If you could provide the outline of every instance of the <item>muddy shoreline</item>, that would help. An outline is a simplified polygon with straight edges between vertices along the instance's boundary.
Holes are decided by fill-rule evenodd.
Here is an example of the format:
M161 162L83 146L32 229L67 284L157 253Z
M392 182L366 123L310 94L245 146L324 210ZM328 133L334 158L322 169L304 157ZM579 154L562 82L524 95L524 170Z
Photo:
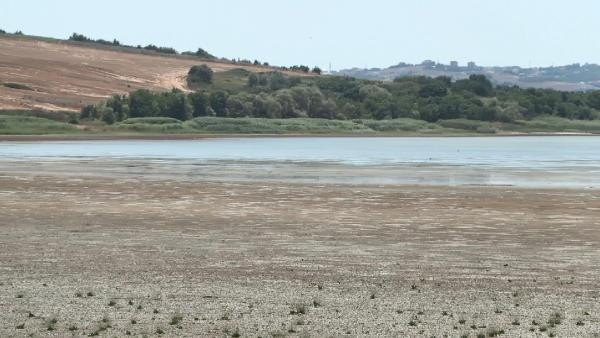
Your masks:
M227 336L399 336L471 336L503 331L507 336L554 335L561 336L588 336L600 330L600 273L596 268L600 263L600 197L597 190L387 185L365 185L250 181L236 182L185 179L185 175L148 175L146 170L111 175L119 165L112 163L104 173L89 173L85 166L71 166L58 173L33 164L29 171L0 169L0 315L0 336L69 335Z

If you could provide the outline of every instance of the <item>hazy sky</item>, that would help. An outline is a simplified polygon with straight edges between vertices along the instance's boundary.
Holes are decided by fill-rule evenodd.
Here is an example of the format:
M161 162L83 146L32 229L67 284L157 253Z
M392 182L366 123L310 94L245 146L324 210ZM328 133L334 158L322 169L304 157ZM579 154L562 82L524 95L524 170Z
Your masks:
M354 67L385 67L403 61L415 64L427 58L445 63L454 59L463 64L471 60L483 65L547 66L581 62L600 63L600 1L594 0L367 0L213 0L209 1L163 0L0 0L0 28L9 31L21 30L28 34L66 38L74 31L94 38L117 39L126 44L154 44L173 47L181 51L202 47L218 57L257 59L279 65L306 64L310 66L318 65L327 69L330 61L334 69Z

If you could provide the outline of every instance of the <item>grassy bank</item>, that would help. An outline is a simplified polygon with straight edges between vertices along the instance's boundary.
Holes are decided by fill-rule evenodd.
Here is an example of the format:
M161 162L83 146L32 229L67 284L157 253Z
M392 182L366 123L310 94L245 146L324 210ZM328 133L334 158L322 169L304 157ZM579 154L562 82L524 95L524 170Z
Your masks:
M310 118L277 119L255 118L230 118L202 117L183 122L176 119L159 117L145 118L131 118L117 124L109 125L97 122L76 124L66 122L73 119L69 112L57 112L53 113L43 112L4 111L0 116L0 135L90 135L164 135L245 134L257 134L356 135L388 136L429 135L441 136L448 135L484 135L575 133L600 134L600 121L596 120L589 121L571 120L554 117L543 117L528 121L518 121L511 123L488 122L459 119L451 120L442 120L434 123L408 118L388 120L334 120Z

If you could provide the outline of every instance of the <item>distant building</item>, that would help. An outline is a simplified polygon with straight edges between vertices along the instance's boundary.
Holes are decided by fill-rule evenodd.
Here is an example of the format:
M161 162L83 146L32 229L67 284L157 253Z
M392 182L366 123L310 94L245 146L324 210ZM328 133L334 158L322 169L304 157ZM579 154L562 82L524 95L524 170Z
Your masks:
M473 70L477 69L477 66L475 62L471 61L472 62L468 62L467 67L469 70Z
M459 65L457 61L450 61L450 68L451 70L455 70L459 69Z

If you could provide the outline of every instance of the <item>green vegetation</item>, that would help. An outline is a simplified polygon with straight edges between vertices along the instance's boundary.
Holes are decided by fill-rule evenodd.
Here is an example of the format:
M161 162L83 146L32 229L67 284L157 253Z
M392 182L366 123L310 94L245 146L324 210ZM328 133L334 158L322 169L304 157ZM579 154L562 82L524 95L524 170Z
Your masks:
M116 38L111 41L100 39L95 40L87 37L83 34L73 33L69 38L69 40L73 41L89 43L95 43L105 45L119 46L131 48L143 49L159 53L170 54L179 54L176 50L170 47L158 47L151 44L144 47L138 45L137 47L121 44Z
M21 135L25 134L30 135L53 134L64 134L76 131L76 128L70 124L54 121L48 119L28 116L12 116L0 115L0 134L9 135Z
M199 66L194 66L189 70L187 80L189 86L194 87L198 85L207 84L211 84L213 77L213 72L211 68L204 64Z
M205 64L190 68L188 83L197 91L188 93L175 89L168 92L134 91L127 95L115 95L97 104L84 107L79 114L67 111L55 112L16 110L0 111L0 134L57 134L86 132L116 134L146 133L171 134L226 133L279 134L452 135L476 134L581 132L600 133L600 91L586 92L560 92L551 90L522 89L515 87L494 87L483 75L453 82L446 77L432 78L418 77L398 79L392 82L361 80L347 77L315 76L298 77L272 71L259 73L238 69L214 73ZM81 123L85 127L75 128L74 123Z
M600 92L561 92L550 90L521 89L514 87L494 87L484 75L473 75L468 79L453 82L447 77L430 78L418 77L397 79L393 82L381 82L342 77L303 77L288 76L279 72L251 73L246 70L235 70L214 74L206 64L190 68L188 80L189 86L198 90L190 95L177 90L166 93L153 93L146 90L138 90L127 96L116 96L94 107L86 107L82 112L82 119L100 119L109 124L122 121L129 117L153 117L160 116L176 118L183 121L200 116L209 116L239 118L244 117L283 119L294 118L315 118L335 120L352 120L359 119L389 121L403 118L438 124L445 128L466 130L482 133L495 133L498 123L510 125L509 129L519 130L524 126L542 129L576 129L583 127L593 131L597 129L594 124L580 124L576 121L598 121L600 117ZM385 122L380 128L374 123L370 126L377 130L384 128L398 129ZM530 121L545 117L544 125L530 125ZM564 118L573 121L559 126L556 122L565 122Z
M32 91L34 90L30 87L26 85L18 83L4 83L3 85L8 88L22 90L27 90Z

